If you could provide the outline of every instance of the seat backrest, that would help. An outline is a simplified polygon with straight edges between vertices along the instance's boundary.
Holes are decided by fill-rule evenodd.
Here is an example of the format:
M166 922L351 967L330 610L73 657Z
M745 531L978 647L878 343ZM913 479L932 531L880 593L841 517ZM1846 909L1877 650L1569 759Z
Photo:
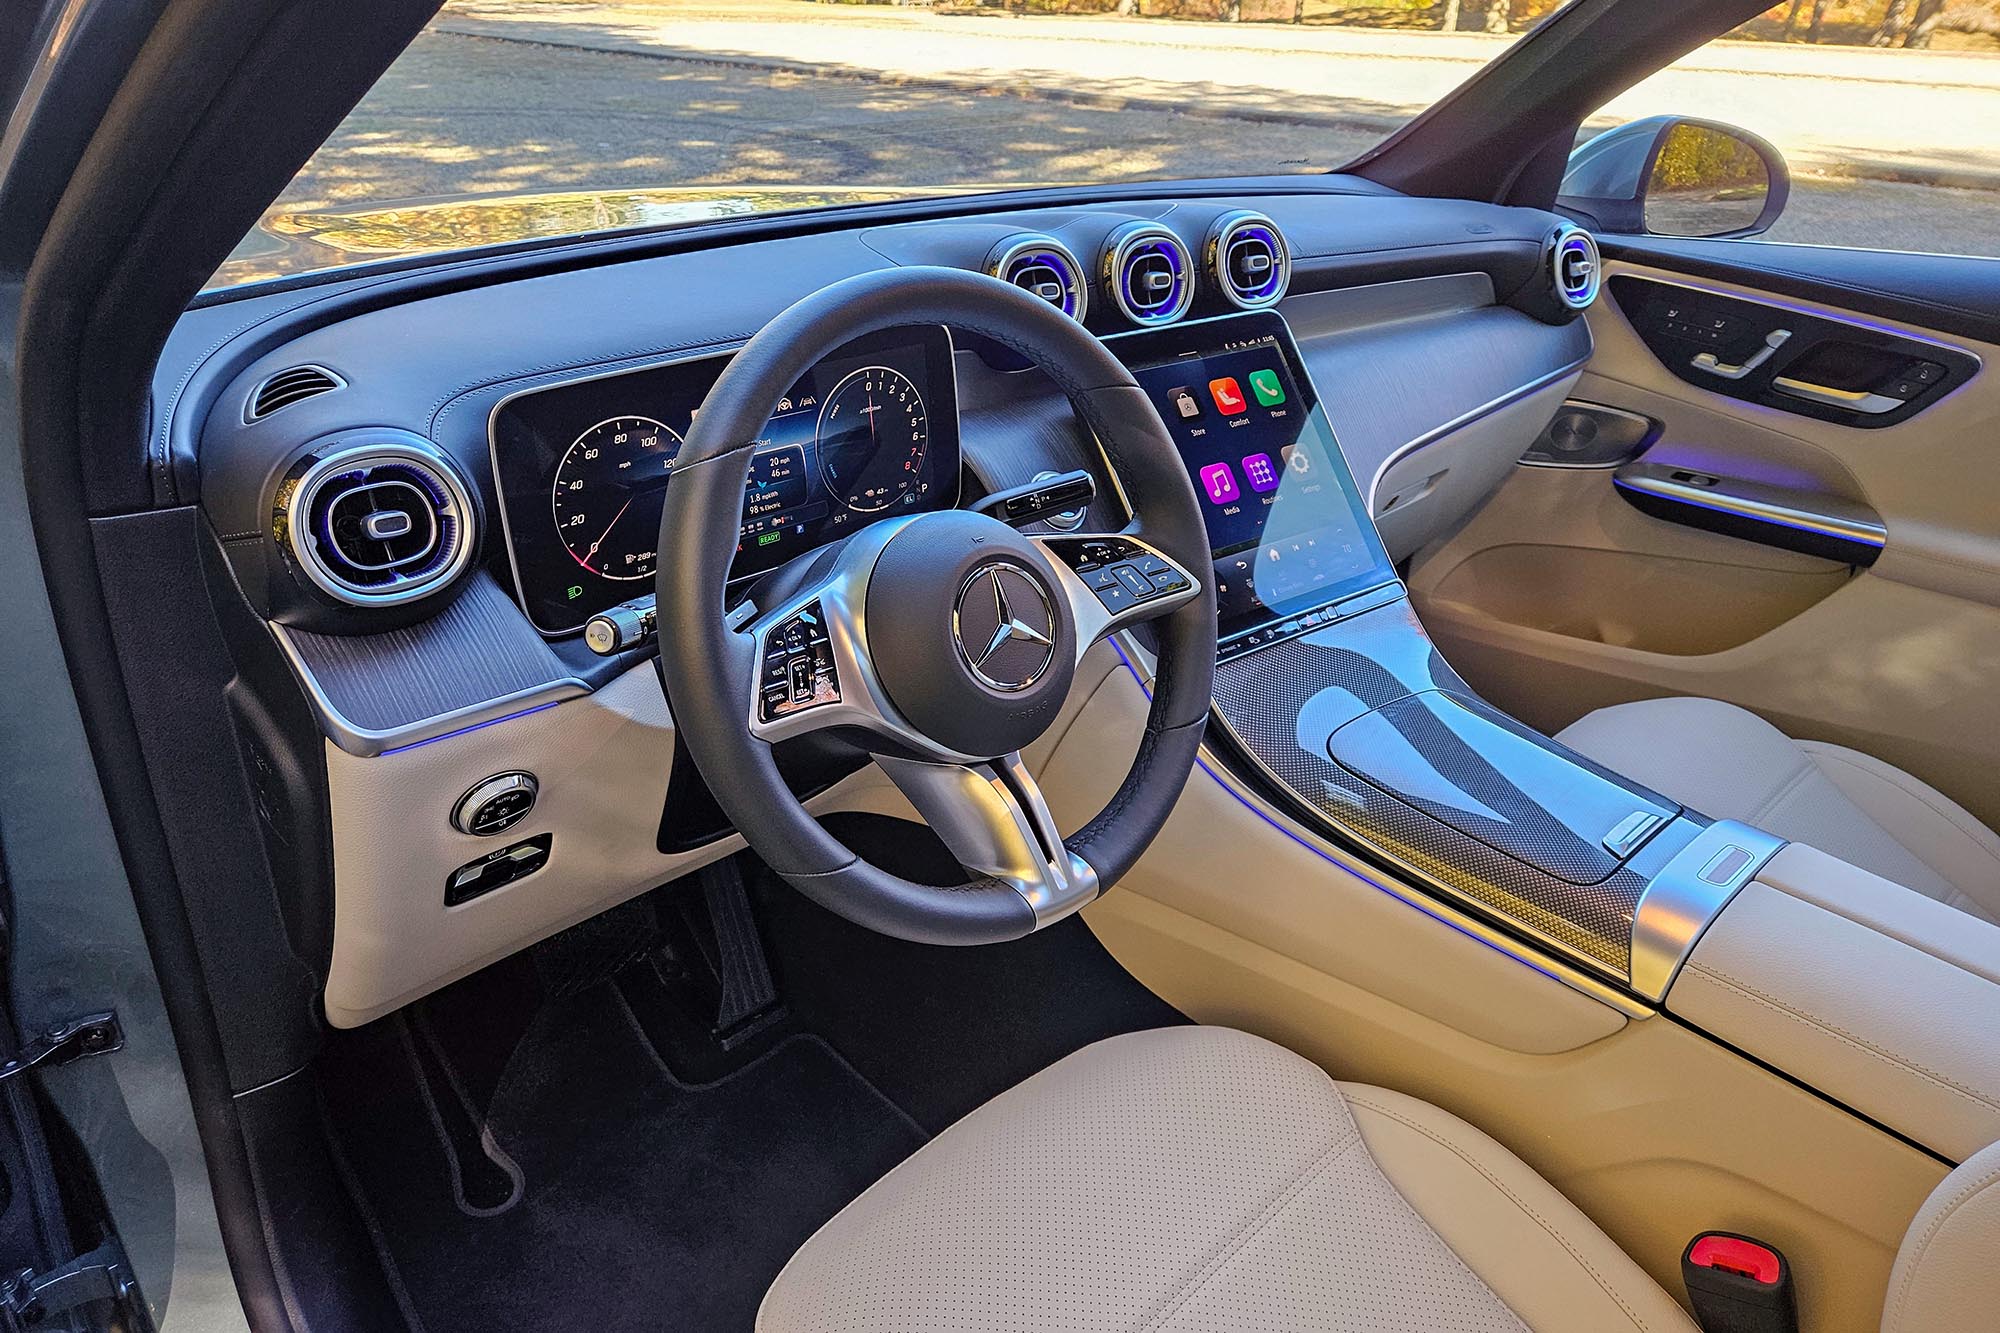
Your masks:
M2000 1142L1976 1152L1942 1180L1915 1216L1900 1247L1892 1273L1881 1326L1883 1333L1970 1333L1991 1330L2000 1307Z

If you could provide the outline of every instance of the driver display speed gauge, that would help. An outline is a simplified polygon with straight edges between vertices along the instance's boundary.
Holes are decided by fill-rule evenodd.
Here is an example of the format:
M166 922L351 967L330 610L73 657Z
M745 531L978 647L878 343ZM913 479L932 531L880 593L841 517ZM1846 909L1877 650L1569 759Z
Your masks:
M683 438L658 420L641 416L623 416L599 422L577 437L559 462L552 485L552 510L558 534L570 557L589 572L614 580L637 581L653 576L665 488Z
M840 380L822 401L817 430L820 470L832 498L852 511L874 514L922 493L922 473L929 436L926 408L918 388L906 374L887 366L873 365L856 370Z

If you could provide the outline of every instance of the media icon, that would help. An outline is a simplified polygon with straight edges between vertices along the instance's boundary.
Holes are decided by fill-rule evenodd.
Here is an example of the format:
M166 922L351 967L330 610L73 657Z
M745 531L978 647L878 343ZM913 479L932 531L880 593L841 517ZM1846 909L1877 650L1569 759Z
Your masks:
M1276 489L1279 483L1279 474L1268 454L1260 453L1242 458L1241 465L1252 492L1265 493Z
M1233 471L1227 463L1217 463L1202 467L1199 475L1204 491L1212 502L1219 505L1228 504L1239 499L1241 493Z

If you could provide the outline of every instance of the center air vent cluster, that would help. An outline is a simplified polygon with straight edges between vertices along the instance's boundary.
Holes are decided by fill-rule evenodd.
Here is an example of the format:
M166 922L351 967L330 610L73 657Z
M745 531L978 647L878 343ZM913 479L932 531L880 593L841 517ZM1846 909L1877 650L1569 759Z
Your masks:
M277 540L313 585L340 601L359 606L393 605L410 601L447 584L467 567L475 546L473 507L467 488L452 466L436 455L408 444L363 442L303 458L279 489L274 517Z
M1087 311L1088 288L1082 267L1072 252L1054 237L1038 233L1027 233L1002 242L989 261L988 270L991 274L1044 300L1080 323Z

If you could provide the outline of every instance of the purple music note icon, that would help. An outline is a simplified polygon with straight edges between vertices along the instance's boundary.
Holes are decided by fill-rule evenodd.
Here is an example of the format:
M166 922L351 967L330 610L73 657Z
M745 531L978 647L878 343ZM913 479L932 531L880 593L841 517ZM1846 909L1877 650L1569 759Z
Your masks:
M1211 501L1217 504L1227 504L1239 499L1241 493L1233 471L1227 463L1217 463L1203 467L1199 475L1205 491Z

